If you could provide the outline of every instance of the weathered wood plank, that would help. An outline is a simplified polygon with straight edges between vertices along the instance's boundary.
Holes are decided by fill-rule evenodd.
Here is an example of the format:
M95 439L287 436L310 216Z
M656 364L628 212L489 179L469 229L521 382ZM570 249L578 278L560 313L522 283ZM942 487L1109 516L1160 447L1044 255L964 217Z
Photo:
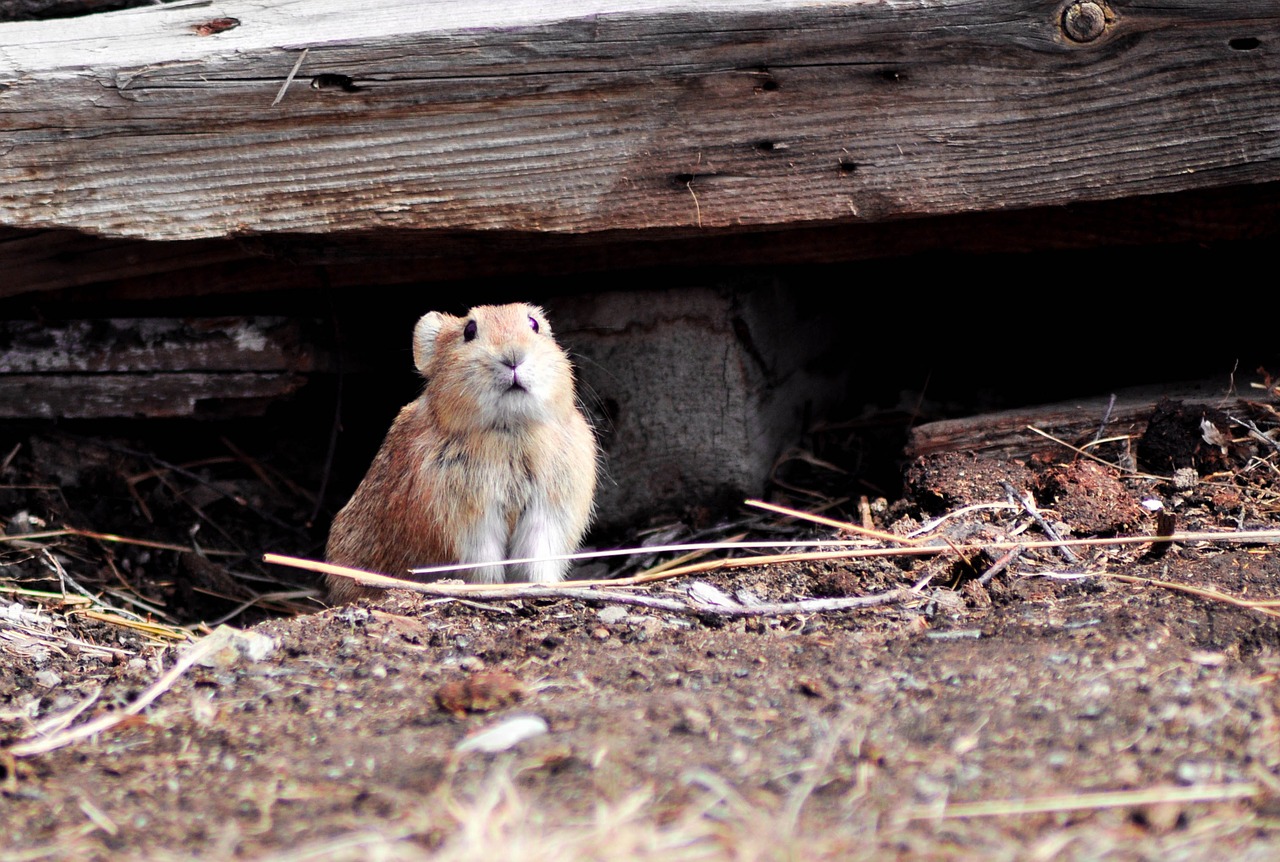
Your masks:
M85 418L225 418L231 415L255 415L263 413L271 403L299 389L307 381L303 375L244 373L210 374L184 372L147 374L72 374L68 375L24 374L0 375L0 418L80 419Z
M0 226L73 228L102 235L181 239L278 232L493 230L572 233L854 223L912 216L1038 206L1280 180L1280 5L1260 0L1114 0L1105 31L1090 42L1074 42L1061 31L1065 5L1021 0L828 0L613 0L426 2L411 0L275 2L229 0L214 7L148 7L72 20L0 24ZM213 18L236 19L235 27L199 36ZM272 101L299 60L297 74L278 105Z
M115 372L138 373L164 371L272 371L307 372L317 369L316 349L305 342L298 322L277 318L223 318L200 318L109 319L44 322L13 320L0 322L0 375L81 372L98 373Z
M315 348L305 342L299 322L277 318L110 319L45 322L14 320L0 322L0 418L196 417L261 414L272 401L298 390L322 362Z

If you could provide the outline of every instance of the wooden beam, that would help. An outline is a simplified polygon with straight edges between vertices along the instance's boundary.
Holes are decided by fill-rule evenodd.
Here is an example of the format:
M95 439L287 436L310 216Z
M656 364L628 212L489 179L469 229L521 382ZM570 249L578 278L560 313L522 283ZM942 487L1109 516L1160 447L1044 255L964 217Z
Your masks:
M491 277L563 276L587 272L722 265L748 267L787 264L829 264L935 252L985 254L1088 249L1080 262L1081 275L1097 267L1097 252L1115 247L1180 243L1199 245L1237 241L1280 239L1280 182L1024 210L965 214L889 222L823 226L767 231L705 230L695 235L648 233L637 243L635 231L582 234L412 232L274 236L170 242L94 237L72 231L0 230L0 265L8 277L0 280L0 299L43 292L62 302L104 302L312 288L435 283Z
M872 222L922 215L1003 210L1280 180L1280 6L1255 0L1125 0L1046 3L1035 0L731 0L393 0L231 1L154 6L67 20L0 24L0 227L73 229L104 236L175 240L290 232L326 234L369 231L672 232Z

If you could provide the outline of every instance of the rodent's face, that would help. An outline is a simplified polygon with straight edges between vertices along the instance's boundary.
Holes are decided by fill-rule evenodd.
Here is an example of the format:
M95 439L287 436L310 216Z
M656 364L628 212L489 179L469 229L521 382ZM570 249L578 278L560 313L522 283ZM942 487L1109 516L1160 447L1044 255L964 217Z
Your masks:
M517 431L530 423L557 419L574 409L572 368L563 350L556 344L543 310L527 304L475 307L463 318L433 313L422 318L415 333L415 352L420 368L427 380L426 395L432 412L446 429L457 432L485 429Z

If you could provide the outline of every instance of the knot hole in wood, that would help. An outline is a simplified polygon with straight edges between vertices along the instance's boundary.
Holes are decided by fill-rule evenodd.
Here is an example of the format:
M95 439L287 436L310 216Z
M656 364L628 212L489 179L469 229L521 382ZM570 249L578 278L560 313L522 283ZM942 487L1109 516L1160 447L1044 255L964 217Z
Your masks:
M1082 2L1072 2L1064 10L1061 17L1061 27L1066 37L1071 41L1079 43L1091 42L1101 36L1115 19L1114 12L1103 3L1092 0L1082 0Z

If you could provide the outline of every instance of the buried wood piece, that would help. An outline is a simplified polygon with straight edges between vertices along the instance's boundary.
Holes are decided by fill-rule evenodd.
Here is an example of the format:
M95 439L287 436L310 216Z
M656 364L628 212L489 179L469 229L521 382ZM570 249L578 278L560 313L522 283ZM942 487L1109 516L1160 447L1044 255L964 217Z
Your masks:
M1129 437L1135 440L1143 434L1149 418L1161 400L1167 398L1193 405L1210 405L1226 411L1246 400L1225 394L1222 380L1123 390L1115 395L1081 399L923 424L911 430L907 450L907 456L913 458L947 452L971 452L1017 458L1052 449L1059 445L1052 437L1067 441L1088 439L1098 431L1100 422L1106 417L1108 438ZM1029 427L1042 430L1039 434L1028 431Z

